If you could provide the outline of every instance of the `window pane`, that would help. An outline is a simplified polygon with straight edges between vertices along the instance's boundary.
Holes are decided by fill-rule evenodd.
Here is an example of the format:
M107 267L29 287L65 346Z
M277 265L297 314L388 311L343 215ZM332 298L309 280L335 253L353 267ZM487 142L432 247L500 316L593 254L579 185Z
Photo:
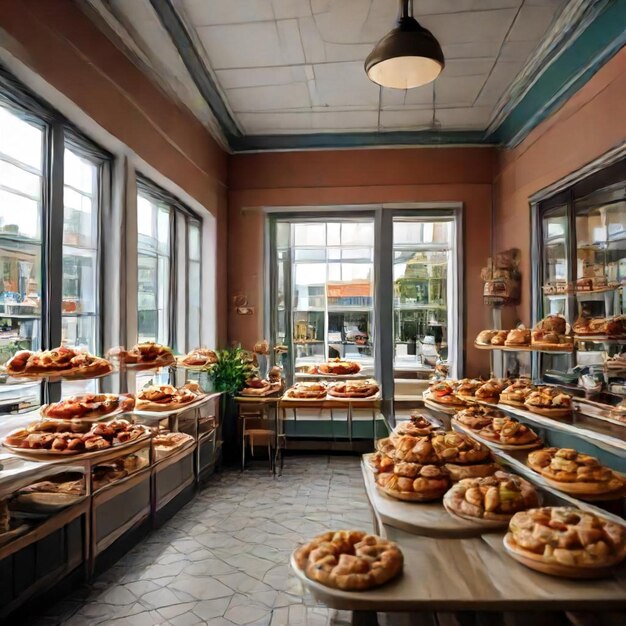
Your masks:
M154 225L154 212L156 207L146 198L138 194L137 202L138 232L140 236L140 244L142 240L141 235L153 239L155 238Z
M198 223L194 222L189 222L188 227L188 235L189 257L190 260L201 260L200 239L200 227Z
M317 246L326 244L326 225L322 223L297 224L294 225L294 240L295 246Z
M373 222L347 222L341 224L341 245L370 245L373 240L374 225Z
M41 236L41 216L40 205L38 201L0 189L0 232L7 234L39 240Z
M98 352L98 329L99 325L98 292L99 277L98 266L98 209L94 195L97 189L98 165L84 158L67 147L64 154L64 201L63 248L62 339L65 344L87 349L92 352Z
M0 160L0 185L30 196L34 199L40 199L41 193L41 177L26 171L17 166L4 161Z
M169 254L170 228L170 209L166 207L159 207L158 212L158 222L157 226L158 230L158 247L160 253Z
M170 271L169 259L160 255L158 258L158 300L157 298L158 310L157 316L158 324L157 341L166 344L169 342L169 297L171 288L169 283Z
M200 284L201 277L200 274L200 262L190 262L188 272L189 287L188 294L189 295L187 316L188 322L188 350L200 345L200 289L193 287Z
M42 156L43 134L42 129L38 128L14 115L0 106L0 152L41 172Z
M157 304L156 300L157 286L157 260L155 256L150 256L139 254L138 259L138 335L139 341L155 341L157 336Z

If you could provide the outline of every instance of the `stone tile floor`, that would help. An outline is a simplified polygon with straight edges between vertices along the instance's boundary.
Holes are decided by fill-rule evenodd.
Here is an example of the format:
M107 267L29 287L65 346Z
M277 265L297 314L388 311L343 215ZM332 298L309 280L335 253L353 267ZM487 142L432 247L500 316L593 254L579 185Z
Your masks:
M226 626L247 624L272 626L305 624L313 626L350 624L350 614L316 606L311 596L305 593L288 566L290 554L296 544L330 528L359 528L371 531L371 515L363 487L358 457L328 456L287 457L283 476L275 479L261 467L241 473L237 470L227 470L211 478L207 486L163 527L151 534L100 577L54 605L34 623L38 625L63 624L70 626L105 624L152 626L157 624Z

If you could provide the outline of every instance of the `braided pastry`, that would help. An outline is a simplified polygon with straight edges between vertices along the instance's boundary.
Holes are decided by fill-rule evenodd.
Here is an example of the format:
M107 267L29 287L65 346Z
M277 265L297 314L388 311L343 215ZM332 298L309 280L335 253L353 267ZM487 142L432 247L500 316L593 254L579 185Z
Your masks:
M352 530L328 531L316 537L308 543L297 549L294 555L295 563L309 578L326 586L351 591L363 590L382 585L400 574L403 566L403 555L396 544L374 535L369 535L363 531Z
M491 458L490 450L484 445L468 436L456 432L448 431L448 432L436 434L432 439L432 445L439 459L444 462L448 462L460 464L479 463L487 460Z

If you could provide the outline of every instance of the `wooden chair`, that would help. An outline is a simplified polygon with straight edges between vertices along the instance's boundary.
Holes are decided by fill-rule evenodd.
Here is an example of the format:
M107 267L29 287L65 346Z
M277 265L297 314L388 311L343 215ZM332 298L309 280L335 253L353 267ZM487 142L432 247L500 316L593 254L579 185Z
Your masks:
M254 457L254 449L255 445L266 445L270 467L270 471L273 471L273 447L275 439L275 429L267 427L268 420L262 407L256 409L252 407L240 411L242 434L241 470L245 470L246 446L247 441L250 447L252 457Z

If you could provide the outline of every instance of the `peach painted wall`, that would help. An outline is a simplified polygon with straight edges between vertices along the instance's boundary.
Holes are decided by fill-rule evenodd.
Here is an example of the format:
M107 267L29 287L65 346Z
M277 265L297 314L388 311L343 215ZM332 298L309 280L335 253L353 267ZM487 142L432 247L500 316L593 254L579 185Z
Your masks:
M626 48L623 48L553 115L542 123L514 150L500 151L494 185L494 207L496 219L495 246L497 250L516 247L522 250L523 291L521 304L516 311L509 311L509 318L518 317L527 324L531 321L530 264L531 230L529 196L558 181L626 141Z
M217 218L218 242L218 293L225 293L227 224L226 185L228 155L220 148L210 134L188 110L173 101L145 75L93 24L72 0L0 0L0 44L72 101L105 130L125 144L141 158L193 197ZM220 301L218 315L218 336L225 342L227 324L225 302Z
M488 355L470 346L478 331L488 325L488 309L482 304L482 286L479 273L489 254L491 233L491 212L492 180L495 163L495 151L490 148L419 148L403 149L312 151L234 155L229 162L229 230L228 279L230 300L228 338L250 348L263 335L264 259L264 215L258 207L289 206L312 206L409 202L464 202L465 220L464 240L466 335L466 365L467 374L488 374ZM232 296L244 293L256 310L254 316L238 316L232 306Z

